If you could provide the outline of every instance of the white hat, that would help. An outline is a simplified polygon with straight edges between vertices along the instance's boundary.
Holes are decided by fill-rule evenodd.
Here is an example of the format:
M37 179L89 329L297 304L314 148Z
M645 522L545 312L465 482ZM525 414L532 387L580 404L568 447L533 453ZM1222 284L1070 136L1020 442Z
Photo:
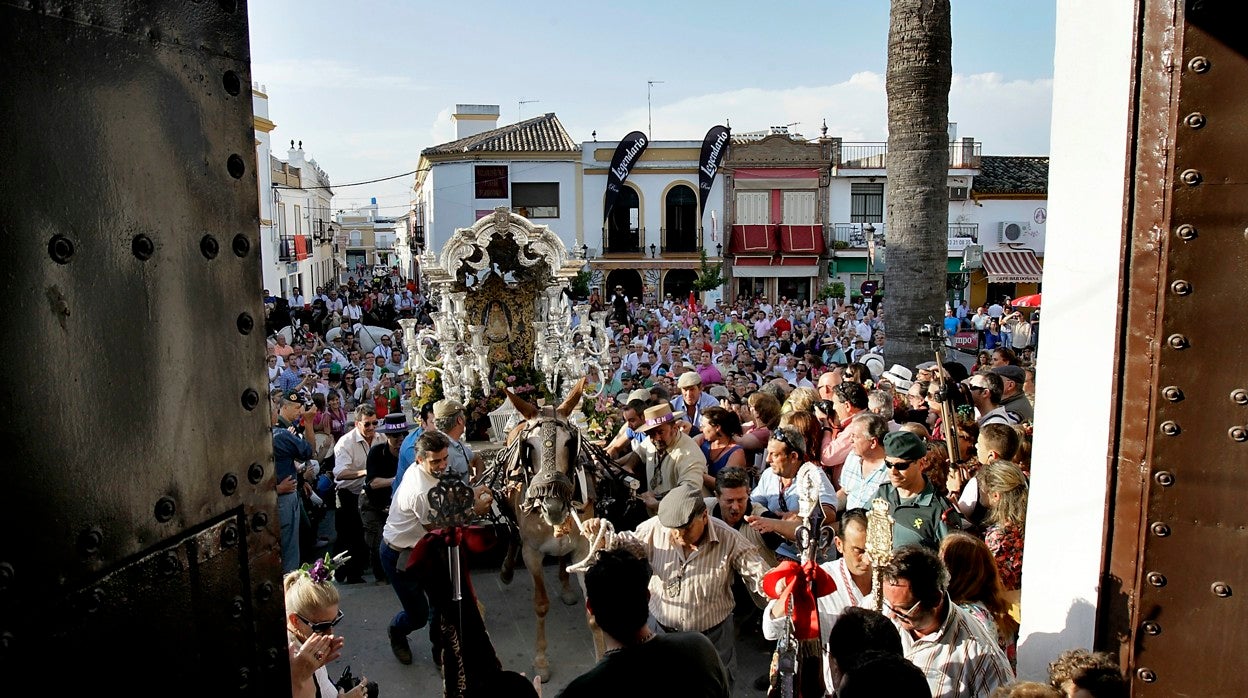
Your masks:
M912 385L912 379L913 375L910 370L898 364L894 364L889 370L881 374L880 378L886 379L896 387L901 390L908 390Z
M874 379L878 379L884 371L884 360L881 355L874 353L869 353L860 359L860 362L866 365Z

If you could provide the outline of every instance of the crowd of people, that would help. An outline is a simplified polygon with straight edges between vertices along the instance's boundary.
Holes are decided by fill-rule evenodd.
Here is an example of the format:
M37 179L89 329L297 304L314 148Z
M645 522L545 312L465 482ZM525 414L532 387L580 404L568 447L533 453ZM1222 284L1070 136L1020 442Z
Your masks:
M819 504L837 532L821 563L837 590L817 600L823 656L800 680L847 697L894 686L893 695L970 696L1050 695L1014 681L1032 429L1038 311L1027 315L1004 304L970 311L964 304L947 310L946 331L978 333L979 351L969 367L956 359L903 366L888 359L885 307L870 302L825 304L755 298L709 308L667 300L647 306L617 290L599 305L610 313L605 371L587 374L587 393L615 396L625 425L602 445L640 482L639 496L653 518L617 536L627 554L604 550L585 575L589 610L612 641L600 665L566 689L564 695L621 694L625 687L638 687L636 667L680 660L695 695L729 695L736 683L736 640L743 631L779 638L790 610L764 595L763 576L785 560L795 560L799 504L794 479L804 463L819 465ZM463 437L466 407L448 399L403 411L402 335L393 325L402 311L427 321L423 301L405 308L406 287L397 279L318 292L290 322L307 328L288 340L276 332L268 360L274 400L274 437L285 571L293 573L328 550L350 554L334 575L340 583L392 584L401 609L389 626L390 645L400 663L413 662L408 636L435 616L417 581L405 577L402 563L426 529L428 488L447 469L467 481L484 466ZM872 594L872 561L866 553L866 510L882 499L893 521L894 554L882 570L881 599ZM1052 685L1062 695L1124 695L1105 678L1089 689L1072 675ZM369 318L387 330L368 352L360 340ZM343 316L359 297L375 315ZM779 681L775 671L753 682L762 691ZM603 523L592 519L584 523L591 536ZM494 493L481 489L473 493L486 503ZM441 656L430 625L434 657Z

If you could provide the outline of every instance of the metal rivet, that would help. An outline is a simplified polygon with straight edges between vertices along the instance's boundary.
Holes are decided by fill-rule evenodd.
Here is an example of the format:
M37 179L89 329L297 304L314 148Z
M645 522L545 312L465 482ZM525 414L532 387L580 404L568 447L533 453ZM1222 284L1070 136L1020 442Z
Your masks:
M245 390L241 397L241 403L244 408L249 411L254 410L259 403L259 395L256 390L248 388L250 389Z
M242 157L237 154L231 154L227 160L227 171L232 178L241 179L245 172L245 163Z
M266 581L261 584L258 589L256 595L258 600L262 602L267 602L272 599L274 589L272 583Z
M1159 537L1167 537L1172 533L1170 528L1165 522L1154 522L1151 526L1152 532Z
M154 514L157 521L164 523L172 519L176 511L176 502L172 497L166 496L159 499L154 508Z
M277 648L271 647L265 651L266 668L272 669L276 667L278 659L282 655Z
M175 552L170 551L161 557L158 561L158 572L162 575L168 577L174 576L180 572L182 568L181 560Z
M1176 234L1181 240L1189 241L1197 237L1197 229L1193 226L1189 224L1182 224L1176 228Z
M102 589L96 588L80 598L76 604L80 610L86 613L91 614L97 613L105 599L105 595Z
M1160 430L1164 435L1170 436L1174 436L1179 434L1181 430L1178 424L1170 419L1161 423Z
M238 487L238 479L236 475L232 473L226 473L221 480L220 488L223 495L230 496L236 492Z
M1195 56L1189 61L1188 66L1193 72L1200 73L1205 73L1210 69L1211 65L1209 59L1203 56Z
M1184 119L1187 126L1193 129L1199 129L1203 127L1206 122L1204 115L1199 112L1193 112Z
M252 463L248 468L248 480L252 485L259 484L261 482L264 476L264 467L259 463Z
M1193 289L1191 283L1185 280L1177 280L1171 283L1171 290L1176 294L1181 296L1190 294Z
M221 542L222 546L228 548L234 547L239 542L239 532L237 526L233 524L229 524L222 529Z
M1242 426L1236 426L1228 429L1228 434L1233 441L1242 442L1248 440L1248 429Z
M1232 592L1230 586L1223 582L1216 582L1211 585L1211 591L1216 597L1225 598L1231 596Z
M1159 485L1168 487L1174 484L1175 480L1173 473L1166 471L1161 471L1154 474L1154 479Z
M1182 334L1173 334L1167 340L1170 347L1177 350L1181 350L1187 348L1189 345L1188 339Z
M1197 186L1203 181L1203 177L1200 172L1194 169L1187 169L1181 173L1180 178L1186 184L1190 186Z
M1248 405L1248 390L1242 389L1243 388L1233 390L1230 395L1231 400L1236 404L1241 405Z
M238 74L233 71L226 71L222 77L223 86L227 93L233 96L239 95L241 91L241 80Z
M1142 682L1149 683L1154 683L1157 679L1156 673L1151 669L1143 667L1137 670L1137 675Z
M1184 399L1184 393L1176 386L1165 386L1161 392L1162 396L1167 400L1173 402L1177 402Z
M154 253L155 249L154 242L146 235L141 234L134 236L132 242L132 252L137 259L144 261L150 258Z
M249 313L244 312L239 315L236 321L236 325L239 332L244 335L249 334L254 328L254 321L252 317Z
M251 527L253 531L258 532L262 531L267 526L268 518L266 512L256 512L251 519Z
M55 235L50 240L48 246L49 255L53 260L59 264L67 264L74 254L75 250L73 242L61 235Z
M238 688L244 691L249 687L250 679L250 671L248 667L238 667Z
M103 534L101 530L97 528L92 528L83 532L79 535L77 543L80 553L84 555L92 555L98 552L102 544Z
M231 599L230 608L231 617L238 618L242 616L244 609L244 599L240 596L236 596Z
M8 562L0 563L0 592L6 592L15 577L15 571L12 565Z
M1166 577L1160 573L1156 572L1151 572L1146 575L1148 583L1156 587L1163 587L1166 585L1167 581Z
M206 235L201 238L200 245L201 254L207 259L214 259L219 253L219 245L215 238L211 235Z
M232 241L232 248L235 255L241 258L246 257L250 250L251 244L250 240L244 235L240 233L235 236Z
M1161 626L1157 623L1153 621L1147 621L1142 624L1142 629L1147 635L1156 636L1161 633Z

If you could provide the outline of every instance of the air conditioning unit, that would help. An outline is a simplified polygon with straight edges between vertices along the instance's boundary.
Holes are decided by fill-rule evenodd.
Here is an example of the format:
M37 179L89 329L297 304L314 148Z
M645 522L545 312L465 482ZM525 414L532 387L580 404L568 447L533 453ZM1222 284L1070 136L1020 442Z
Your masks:
M1030 234L1030 222L1022 221L1016 222L999 222L999 242L1003 244L1018 243L1023 241L1023 237Z
M948 199L951 201L965 201L968 197L969 187L948 187Z

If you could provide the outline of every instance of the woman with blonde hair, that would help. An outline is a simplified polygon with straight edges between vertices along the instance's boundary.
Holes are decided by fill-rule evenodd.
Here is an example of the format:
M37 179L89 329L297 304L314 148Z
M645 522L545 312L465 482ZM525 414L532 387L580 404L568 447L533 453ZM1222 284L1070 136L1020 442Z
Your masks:
M993 555L984 542L966 532L952 531L941 540L940 555L949 571L948 593L952 601L981 622L997 640L1013 667L1016 661L1016 636L1018 624L1010 614L1010 603L1002 586Z
M1003 586L1008 591L1021 589L1021 575L1024 535L1029 485L1026 477L1020 468L1010 461L995 460L980 468L977 475L981 503L990 510L984 540L996 560Z
M804 387L800 387L793 390L785 401L781 409L781 414L785 414L796 411L812 411L814 404L820 400L818 393L814 388Z
M367 679L362 677L360 683L351 690L345 692L337 688L329 677L326 665L341 655L344 639L333 634L333 629L344 617L339 605L339 592L333 580L333 570L341 560L327 557L289 573L283 579L292 687L292 693L296 698L340 696L351 698L364 698L367 694Z

